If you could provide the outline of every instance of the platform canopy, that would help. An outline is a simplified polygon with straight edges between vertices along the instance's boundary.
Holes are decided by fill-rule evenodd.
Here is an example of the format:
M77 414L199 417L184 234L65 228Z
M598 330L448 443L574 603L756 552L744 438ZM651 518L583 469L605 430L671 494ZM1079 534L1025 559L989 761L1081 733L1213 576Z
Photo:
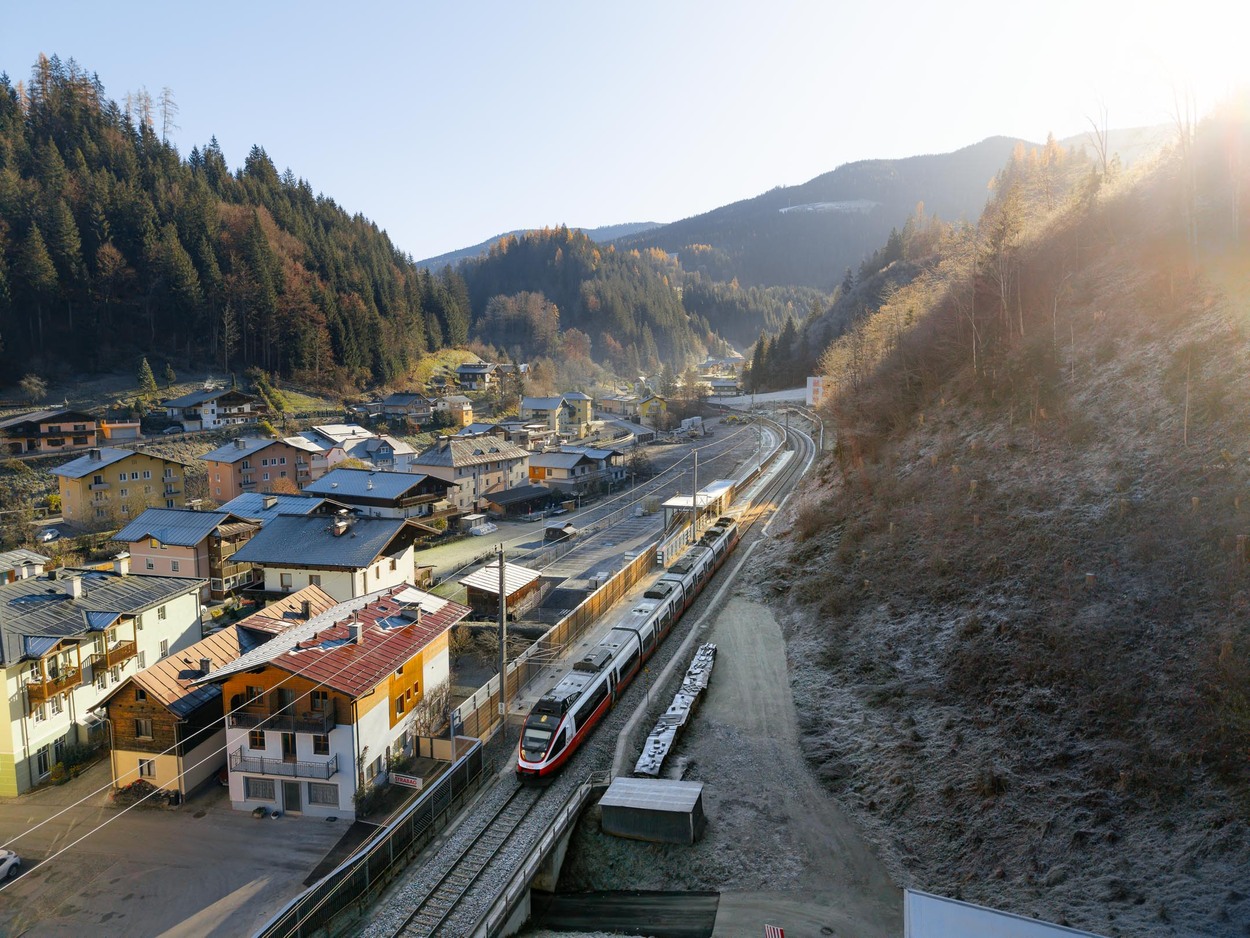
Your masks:
M911 890L905 890L904 903L904 938L1101 938L1096 934L992 909L970 903Z

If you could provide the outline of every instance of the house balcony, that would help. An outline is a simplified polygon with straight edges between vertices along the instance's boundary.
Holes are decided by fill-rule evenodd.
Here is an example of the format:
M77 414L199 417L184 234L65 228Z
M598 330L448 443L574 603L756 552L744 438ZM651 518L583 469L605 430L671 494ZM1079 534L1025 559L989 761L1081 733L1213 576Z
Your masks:
M88 660L93 669L93 673L116 665L120 665L137 656L137 647L135 641L121 642L102 653L93 654Z
M244 707L228 715L229 726L233 728L327 735L337 726L333 710L319 711L270 710L263 708L250 708Z
M82 684L82 675L80 670L76 668L67 668L57 675L41 681L29 681L26 686L29 701L31 706L36 706L43 703L52 696L72 690Z
M329 779L337 773L337 755L332 756L326 761L307 761L276 759L252 756L244 753L242 746L230 755L230 771L292 778Z
M106 482L99 483L94 483L89 485L89 491L95 492L96 491L105 491L111 489L111 484Z
M245 491L250 491L255 489L257 484L254 480L246 479L240 482L240 487Z

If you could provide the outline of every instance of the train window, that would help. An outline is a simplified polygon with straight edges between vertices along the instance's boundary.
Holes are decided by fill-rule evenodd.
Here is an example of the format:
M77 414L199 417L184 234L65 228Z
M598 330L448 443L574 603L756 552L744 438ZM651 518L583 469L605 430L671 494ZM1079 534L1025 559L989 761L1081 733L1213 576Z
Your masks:
M567 733L563 730L561 730L551 747L548 757L553 758L561 752L565 747L567 740Z
M547 728L527 725L524 729L521 745L521 749L529 759L536 761L546 750L552 736L552 731Z
M607 681L599 681L590 694L578 704L575 717L577 727L580 729L594 711L608 696Z
M620 669L620 675L625 676L631 673L639 658L639 653L636 647L630 653L621 664Z

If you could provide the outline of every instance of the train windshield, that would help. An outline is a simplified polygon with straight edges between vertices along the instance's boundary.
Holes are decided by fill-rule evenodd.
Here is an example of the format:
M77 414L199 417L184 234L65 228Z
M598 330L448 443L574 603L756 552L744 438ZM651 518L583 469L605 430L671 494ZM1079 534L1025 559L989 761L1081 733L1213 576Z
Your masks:
M546 727L532 726L526 726L523 733L521 744L521 751L531 760L537 759L546 752L552 737L552 730Z

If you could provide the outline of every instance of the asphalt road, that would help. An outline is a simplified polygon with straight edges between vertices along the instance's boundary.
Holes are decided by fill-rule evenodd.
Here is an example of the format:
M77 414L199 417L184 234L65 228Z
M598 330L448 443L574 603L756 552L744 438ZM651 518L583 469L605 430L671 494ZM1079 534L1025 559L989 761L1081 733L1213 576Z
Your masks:
M298 817L256 820L249 813L232 811L225 788L211 787L176 809L140 807L124 813L95 790L109 785L108 762L103 760L77 779L16 798L0 799L0 840L9 841L87 795L88 800L12 843L27 867L23 875L0 890L0 934L8 936L170 936L237 936L251 933L303 888L303 880L348 828L348 823ZM45 859L98 826L85 840L49 861Z

